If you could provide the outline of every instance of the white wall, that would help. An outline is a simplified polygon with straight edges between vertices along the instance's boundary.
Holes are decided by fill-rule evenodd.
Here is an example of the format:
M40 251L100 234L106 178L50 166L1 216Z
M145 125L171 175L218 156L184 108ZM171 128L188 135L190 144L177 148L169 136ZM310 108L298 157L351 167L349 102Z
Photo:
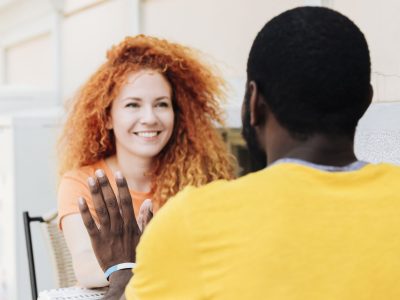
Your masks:
M279 1L259 0L106 0L10 0L0 7L0 82L25 83L42 86L51 86L62 91L60 97L64 100L71 97L94 69L104 61L105 53L110 46L120 41L125 35L138 33L140 24L140 32L173 40L202 50L217 64L227 79L243 81L248 52L252 41L258 31L266 21L286 9L305 4L329 6L347 15L357 23L366 35L370 45L373 71L373 83L375 90L374 101L400 101L400 91L397 87L400 82L400 42L398 38L400 31L400 22L396 19L400 12L400 2L396 0L350 0L283 0ZM21 72L21 62L18 66L16 57L18 53L22 60L29 61L32 56L29 52L36 52L35 56L42 64L41 74L33 75L29 72ZM51 35L45 46L39 35L46 34L44 29L36 34L36 46L28 45L34 34L16 39L22 33L32 31L36 23L43 23L47 19L47 34ZM57 2L63 4L59 26L60 42L59 49L53 44L58 41L54 36L56 24L52 20L57 13L55 9ZM141 1L141 15L138 21L136 7ZM22 51L21 44L26 43L26 51ZM14 38L17 45L10 41L10 36ZM55 58L41 59L51 55ZM33 49L42 47L40 51Z
M46 88L46 87L50 88L53 81L52 50L51 38L49 33L45 33L43 34L8 47L5 50L6 71L4 81L7 84L18 85L16 84L27 85L31 85Z
M295 7L303 4L302 0L285 0L277 1L255 0L205 0L201 1L193 0L148 0L143 2L142 30L146 34L154 35L162 37L195 47L208 54L214 59L227 77L233 77L244 76L248 53L252 42L258 32L268 19L289 8Z
M9 5L0 6L0 84L23 84L27 83L38 84L41 86L50 84L44 84L44 81L49 81L50 74L40 73L51 69L52 60L50 62L47 56L40 56L51 51L52 46L50 42L45 41L44 37L48 38L51 30L51 21L49 17L51 12L50 1L42 0L29 1L25 0L11 0ZM33 68L29 68L26 72L20 72L21 63L30 61L33 63L32 67L35 67L40 59L43 66L38 70L39 74L35 73Z
M215 63L229 83L228 98L228 103L225 107L228 126L239 127L241 123L240 118L240 110L244 92L247 58L252 43L257 33L268 20L283 11L301 5L305 2L301 0L283 0L277 1L255 0L204 0L200 1L194 0L145 0L142 5L142 17L141 28L143 33L164 38L199 49L208 57L209 61Z
M115 0L113 1L106 1L94 6L89 9L79 10L78 3L71 1L71 4L67 7L65 16L62 23L62 58L63 78L62 82L63 86L63 98L66 99L71 97L76 91L88 78L106 59L106 52L113 45L119 42L128 35L132 34L129 19L130 14L128 10L130 4L125 0ZM81 1L83 3L89 1Z
M372 82L375 90L374 101L400 101L400 24L399 16L400 14L400 1L396 0L383 0L379 1L373 0L331 0L331 7L343 13L353 20L361 29L365 35L369 45L371 55L372 67Z
M19 28L21 28L33 21L36 21L51 12L52 8L52 0L9 0L9 5L0 6L0 36L7 34Z

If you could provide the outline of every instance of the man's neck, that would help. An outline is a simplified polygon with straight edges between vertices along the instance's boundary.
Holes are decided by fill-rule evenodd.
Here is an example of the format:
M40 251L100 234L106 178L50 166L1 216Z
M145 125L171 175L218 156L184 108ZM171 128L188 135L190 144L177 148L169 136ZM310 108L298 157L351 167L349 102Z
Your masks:
M353 139L351 137L341 136L336 136L334 137L317 134L303 141L297 140L289 137L284 141L272 144L274 145L268 149L268 165L279 159L284 158L294 158L321 165L334 166L345 166L357 160L354 151Z

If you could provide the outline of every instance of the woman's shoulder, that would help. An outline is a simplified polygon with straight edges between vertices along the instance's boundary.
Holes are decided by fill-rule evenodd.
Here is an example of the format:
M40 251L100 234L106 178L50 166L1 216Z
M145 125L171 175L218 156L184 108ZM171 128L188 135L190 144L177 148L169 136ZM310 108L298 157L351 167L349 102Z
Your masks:
M88 189L87 180L89 176L94 176L94 172L99 168L101 168L103 163L101 160L96 163L71 170L67 171L62 177L58 189L58 197L60 203L69 203L70 201L74 201L73 205L75 205L76 200L78 196L85 196L86 200L90 198L90 194Z
M88 202L90 209L94 209L91 203L91 197L87 183L87 178L94 175L94 173L98 168L102 168L103 161L99 161L95 163L90 165L84 166L71 170L67 171L62 177L58 189L58 201L59 223L61 229L62 219L66 216L72 214L79 214L77 199L83 196Z

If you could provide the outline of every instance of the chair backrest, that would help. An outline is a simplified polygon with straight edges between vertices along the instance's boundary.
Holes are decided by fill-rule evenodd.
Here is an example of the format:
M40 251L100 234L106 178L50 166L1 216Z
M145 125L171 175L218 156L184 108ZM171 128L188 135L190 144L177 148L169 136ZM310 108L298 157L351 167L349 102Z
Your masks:
M41 217L45 220L41 224L43 231L49 247L53 263L56 279L57 288L68 287L76 285L77 281L75 274L73 269L72 258L62 233L59 229L57 219L58 214L57 211L53 211Z

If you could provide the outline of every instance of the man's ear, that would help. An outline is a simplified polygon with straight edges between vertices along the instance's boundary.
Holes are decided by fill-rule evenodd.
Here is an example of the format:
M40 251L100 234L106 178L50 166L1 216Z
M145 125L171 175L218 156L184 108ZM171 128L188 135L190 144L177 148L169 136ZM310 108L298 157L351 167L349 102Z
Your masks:
M257 126L263 126L266 120L266 114L267 114L265 101L262 98L259 92L256 82L252 81L250 81L248 86L250 95L250 103L249 107L250 111L250 125L254 127Z
M363 115L367 110L370 105L371 105L373 97L374 92L373 89L372 85L370 83L369 88L369 89L366 101L364 104L366 105L361 109L363 109L362 114Z
M374 92L372 85L370 83L369 88L369 96L368 94L369 98L369 104L371 103L373 98Z

